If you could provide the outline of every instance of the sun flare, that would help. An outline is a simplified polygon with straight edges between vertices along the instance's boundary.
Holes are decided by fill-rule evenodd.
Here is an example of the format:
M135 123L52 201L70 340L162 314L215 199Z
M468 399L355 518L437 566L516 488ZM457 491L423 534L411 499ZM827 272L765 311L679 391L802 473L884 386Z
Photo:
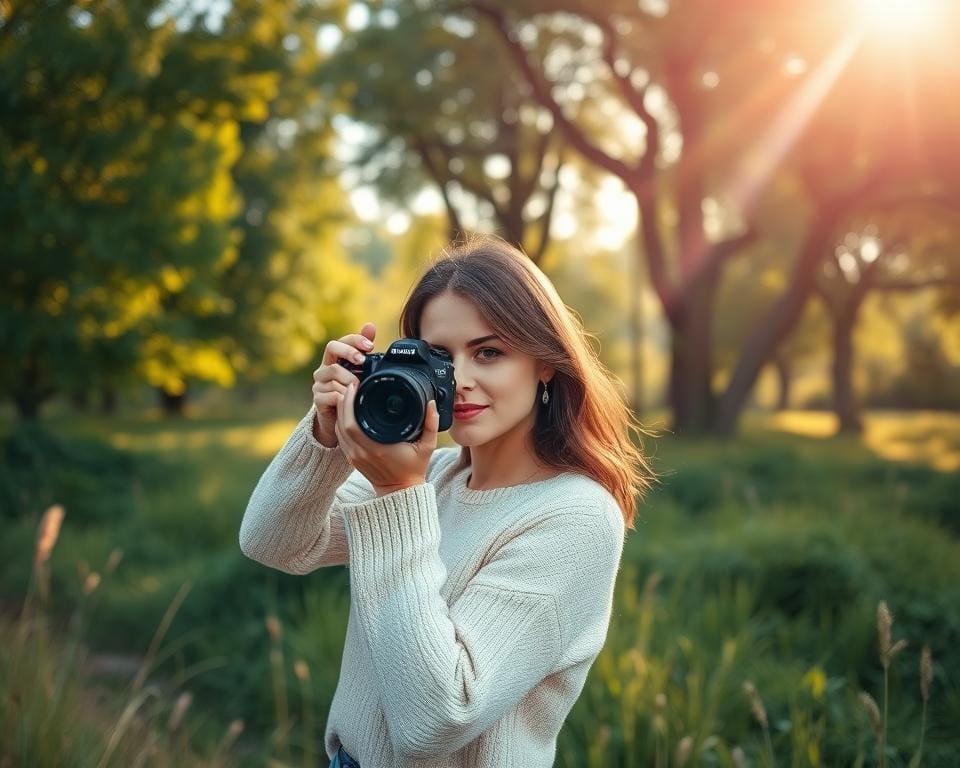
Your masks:
M944 18L949 0L859 0L862 14L870 30L885 37L898 37L902 39L919 36L935 31Z

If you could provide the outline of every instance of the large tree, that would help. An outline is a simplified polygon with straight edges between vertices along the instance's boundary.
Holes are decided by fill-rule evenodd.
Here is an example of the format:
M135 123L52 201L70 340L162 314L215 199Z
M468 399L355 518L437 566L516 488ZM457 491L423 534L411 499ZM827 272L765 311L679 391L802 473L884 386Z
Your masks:
M212 67L206 78L175 78L163 64L178 41L172 24L158 21L150 4L91 3L81 8L69 2L19 3L6 8L0 29L0 158L4 180L0 209L0 224L5 234L1 258L7 279L0 288L0 332L5 361L0 387L13 398L22 417L35 418L42 403L57 392L129 370L139 357L142 321L157 316L165 303L209 310L222 300L214 282L231 257L230 220L238 203L228 175L239 148L236 123L216 110L218 104L202 98L211 91L229 94L222 81L222 71ZM197 109L193 99L201 99L207 108Z
M35 418L42 403L59 391L114 387L138 377L159 388L169 409L177 410L190 379L232 385L238 372L258 376L273 368L305 364L319 341L337 331L342 303L363 275L340 258L329 224L340 208L334 181L317 170L328 151L322 121L309 122L306 72L316 69L315 29L304 9L238 0L221 19L208 11L158 2L138 4L46 2L8 5L0 17L0 155L4 176L0 221L8 234L2 254L7 273L0 322L5 361L0 390L13 397L22 416Z
M570 145L599 167L619 177L636 198L642 224L638 249L672 332L669 398L677 432L731 431L758 374L801 315L812 290L812 278L827 247L860 205L904 172L903 154L889 153L903 135L894 130L868 131L869 144L859 135L860 121L851 119L850 103L862 103L867 64L858 51L855 30L843 4L735 3L707 0L675 5L608 3L603 9L581 2L498 3L488 0L452 3L451 12L488 20L499 33L509 56ZM720 280L729 262L762 229L751 208L779 163L789 162L793 146L811 146L818 174L829 168L829 177L807 176L810 217L805 239L796 251L790 280L749 338L726 387L717 391L711 326ZM634 128L619 142L601 141L589 126L613 102L608 118ZM704 204L708 199L728 208L728 220L741 225L714 234L705 229ZM862 162L856 163L845 140L860 138ZM893 121L873 127L899 129L903 124ZM946 95L946 83L940 80L940 99ZM846 104L835 97L842 90Z

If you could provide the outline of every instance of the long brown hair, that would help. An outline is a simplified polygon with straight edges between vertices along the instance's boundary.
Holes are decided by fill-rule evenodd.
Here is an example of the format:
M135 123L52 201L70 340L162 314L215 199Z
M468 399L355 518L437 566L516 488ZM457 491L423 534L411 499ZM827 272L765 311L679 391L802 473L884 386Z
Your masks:
M651 434L636 421L620 389L615 383L616 377L603 365L587 341L588 335L575 313L566 306L547 277L528 257L507 242L492 236L476 235L447 247L414 286L405 303L400 316L400 333L406 338L420 338L420 321L426 302L447 290L472 302L486 322L508 345L554 368L556 372L549 384L550 398L547 406L538 407L533 432L535 450L540 461L557 469L584 474L604 486L619 503L627 527L632 528L638 504L656 478L641 449L639 436ZM469 462L469 450L464 447L460 458L465 467Z

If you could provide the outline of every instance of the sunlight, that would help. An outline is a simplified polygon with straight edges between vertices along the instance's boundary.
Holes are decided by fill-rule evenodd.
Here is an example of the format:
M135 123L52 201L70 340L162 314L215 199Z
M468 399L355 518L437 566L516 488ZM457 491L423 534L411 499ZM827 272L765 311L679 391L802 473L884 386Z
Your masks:
M797 91L757 142L755 152L734 176L727 190L727 196L742 210L750 210L767 182L796 141L853 55L860 41L859 36L854 34L847 37L821 62L807 74Z
M948 0L860 0L862 12L868 23L868 27L875 34L887 39L896 38L903 40L916 37L936 30L944 15Z

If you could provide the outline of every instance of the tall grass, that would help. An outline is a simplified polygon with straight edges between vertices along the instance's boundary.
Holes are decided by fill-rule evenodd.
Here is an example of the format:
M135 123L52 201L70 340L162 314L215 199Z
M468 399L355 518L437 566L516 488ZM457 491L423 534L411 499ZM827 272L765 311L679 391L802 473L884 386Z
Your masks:
M756 594L742 581L717 586L715 594L704 601L700 610L707 621L676 621L677 615L689 615L684 594L690 586L680 582L664 592L660 575L652 572L637 589L637 571L631 567L621 575L610 636L562 733L558 766L695 766L754 766L801 768L871 764L862 745L863 728L873 731L877 766L885 766L890 755L908 755L914 750L907 738L893 752L887 742L890 696L886 685L882 711L852 676L830 676L819 663L805 669L793 663L779 667L770 655L769 627L756 619ZM895 658L907 647L905 641L890 641L890 612L882 602L878 608L881 664L888 675ZM933 672L928 649L923 657L921 696L926 706ZM921 724L920 747L914 751L911 766L921 766L924 732ZM760 692L768 687L776 697L772 713ZM862 706L870 717L866 723L857 716Z
M922 465L893 463L855 445L756 431L732 445L663 440L657 448L665 483L643 509L644 519L628 540L607 644L560 736L556 766L881 766L946 766L959 751L960 659L954 648L960 615L957 479ZM25 516L6 524L0 544L0 607L15 605L0 622L0 643L17 653L0 655L0 768L5 764L98 766L114 738L106 765L323 764L322 731L337 679L349 604L348 575L337 568L300 578L274 573L244 560L237 551L236 531L249 491L294 421L96 424L115 445L139 454L133 508L108 520L64 518L60 538L39 534ZM876 609L880 599L896 610L897 633L911 644L879 665ZM137 655L137 666L120 679L88 676L91 650ZM106 565L117 546L125 550L122 567ZM49 537L54 546L38 561L39 542ZM864 706L863 692L875 703L876 724ZM926 643L931 650L915 664L913 650ZM276 638L263 618L275 617Z
M185 584L167 609L151 643L127 686L119 691L102 691L82 672L88 657L83 638L88 624L93 618L102 583L113 575L123 558L119 549L112 552L99 573L80 563L81 594L65 627L58 625L48 609L51 593L50 562L65 516L63 507L55 504L46 510L39 525L29 586L17 618L0 616L0 639L6 651L0 656L0 766L70 766L104 768L115 766L227 766L232 744L243 728L240 722L231 723L217 750L212 755L198 756L185 736L184 724L192 697L188 690L171 699L178 683L197 671L193 670L172 683L150 679L163 647L163 639L189 588Z

